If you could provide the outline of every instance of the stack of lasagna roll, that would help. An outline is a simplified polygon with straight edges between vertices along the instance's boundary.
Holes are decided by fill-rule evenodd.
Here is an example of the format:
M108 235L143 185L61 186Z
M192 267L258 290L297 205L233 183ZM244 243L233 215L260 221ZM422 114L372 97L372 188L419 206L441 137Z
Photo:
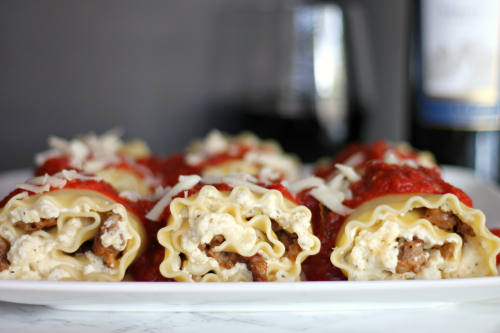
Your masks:
M394 145L381 141L368 145L352 144L335 157L321 161L308 174L295 157L284 153L277 143L260 139L248 132L233 137L214 130L202 140L195 141L183 152L166 156L152 155L147 145L141 139L123 143L119 133L113 131L100 135L90 134L69 140L53 137L49 138L49 150L36 155L36 171L32 178L16 185L8 196L0 202L0 279L46 280L211 282L242 281L312 281L459 278L497 275L496 257L500 251L500 240L486 228L484 213L473 208L472 201L465 193L442 180L440 170L430 154L416 151L407 145Z

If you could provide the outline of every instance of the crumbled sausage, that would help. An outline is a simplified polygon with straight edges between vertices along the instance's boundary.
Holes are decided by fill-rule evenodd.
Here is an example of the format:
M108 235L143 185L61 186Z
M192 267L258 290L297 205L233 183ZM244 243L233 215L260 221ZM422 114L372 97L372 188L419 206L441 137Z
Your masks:
M254 256L248 258L247 265L248 269L252 272L253 280L253 281L258 282L266 282L268 281L267 274L267 263L263 257L259 254L255 254Z
M284 230L276 221L272 221L272 229L275 233L279 241L284 244L285 248L285 252L284 256L288 258L293 262L294 262L298 254L300 253L301 249L297 242L298 236L294 233L289 233Z
M443 258L443 259L447 260L451 258L452 258L454 250L454 244L452 243L445 243L439 248L441 255Z
M45 228L50 227L57 225L57 219L55 218L50 218L46 219L42 218L39 222L26 223L21 221L17 222L16 221L16 226L23 229L25 231L29 233L30 233L41 230Z
M469 225L464 223L452 212L445 212L440 209L431 209L427 208L424 217L431 223L439 228L448 232L454 232L473 237L475 236L474 230Z
M199 249L206 252L207 256L213 258L218 262L220 267L227 269L233 268L238 263L242 263L246 264L248 269L252 272L253 281L268 281L267 276L267 263L261 255L257 254L251 257L244 257L237 253L229 252L216 252L212 250L215 246L220 246L225 240L224 235L217 235L212 238L209 244L200 244Z
M283 230L283 229L276 221L272 221L271 224L272 231L276 233L279 231Z
M411 272L418 274L420 272L422 265L424 265L426 261L426 254L423 248L424 241L416 239L418 240L408 241L401 243L399 247L398 262L396 269L396 273L400 274L404 273Z
M5 270L8 269L9 269L9 264L7 259L0 259L0 272Z
M92 249L94 253L98 256L102 258L108 268L114 268L118 266L119 260L119 255L122 252L111 245L106 248L102 243L102 235L107 232L112 232L119 228L117 222L121 220L121 216L117 214L109 213L96 234L94 239L94 243ZM121 235L123 241L121 245L125 245L125 241ZM105 223L109 221L113 223Z
M7 254L10 248L10 246L8 242L4 239L0 237L0 272L9 268L9 261L5 258L7 258Z
M297 240L298 236L295 233L291 234L287 233L287 232L283 230L276 233L278 240L284 244L286 250L284 256L291 260L293 263L300 252L300 247Z
M7 256L8 250L9 252L10 247L9 243L4 239L1 236L0 238L0 259L5 259Z

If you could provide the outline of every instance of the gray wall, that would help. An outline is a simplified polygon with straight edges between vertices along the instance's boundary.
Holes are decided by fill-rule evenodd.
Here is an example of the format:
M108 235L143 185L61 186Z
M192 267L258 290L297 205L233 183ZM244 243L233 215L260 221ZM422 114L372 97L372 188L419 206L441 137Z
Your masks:
M154 151L168 153L181 148L193 137L203 135L212 127L230 128L237 111L218 107L243 100L264 96L277 89L279 58L276 48L279 37L279 19L284 7L283 1L263 0L104 1L66 1L2 0L0 6L0 142L0 170L31 166L33 153L46 149L46 138L52 134L69 138L78 133L93 131L99 133L119 124L127 130L127 137L140 136L150 143ZM347 2L346 9L356 39L353 46L357 52L354 60L360 99L367 111L369 122L363 139L370 140L379 137L397 140L406 138L406 46L408 1L392 0L359 0Z

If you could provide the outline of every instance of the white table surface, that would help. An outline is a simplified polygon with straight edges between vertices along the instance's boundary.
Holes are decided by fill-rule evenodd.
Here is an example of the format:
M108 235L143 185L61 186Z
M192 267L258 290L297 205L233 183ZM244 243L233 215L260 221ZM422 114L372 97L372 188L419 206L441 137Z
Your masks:
M488 301L444 305L439 307L422 309L354 311L258 313L142 313L120 312L78 312L55 310L42 306L26 305L0 302L0 332L30 332L45 333L70 332L74 333L103 332L198 332L202 331L211 332L274 332L388 332L435 332L440 331L457 333L462 332L500 332L500 299Z

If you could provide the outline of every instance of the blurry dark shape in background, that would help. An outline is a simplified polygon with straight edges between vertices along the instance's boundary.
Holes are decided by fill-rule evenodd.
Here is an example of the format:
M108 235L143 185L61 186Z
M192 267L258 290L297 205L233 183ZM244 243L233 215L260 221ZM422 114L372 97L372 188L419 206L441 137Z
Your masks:
M248 111L273 106L282 88L283 58L281 40L294 30L283 31L283 19L291 14L302 2L262 0L110 1L5 0L0 2L0 108L2 119L0 126L0 170L32 166L32 155L47 148L46 139L50 134L68 138L91 131L101 133L119 124L127 130L126 138L143 137L156 153L169 153L183 148L192 138L206 135L209 129L216 127L234 133L249 127ZM354 0L338 2L344 12L345 41L348 57L350 110L363 109L365 123L360 136L356 120L349 133L365 142L380 137L395 140L408 139L407 85L407 37L409 1L391 0ZM329 137L315 120L310 120L290 129L288 124L278 131L269 119L264 123L271 131L258 124L254 129L275 137L295 131L291 141L284 143L286 149L300 147L306 160L312 160L322 151L312 153L314 148L305 144L305 139L312 138L320 142Z
M355 115L354 110L350 108L348 86L349 79L345 38L344 16L341 8L334 4L317 3L311 4L287 5L280 16L281 32L278 45L280 49L279 88L268 100L256 101L243 106L243 123L251 130L261 137L273 137L282 143L285 150L298 154L304 162L314 162L320 157L334 154L350 140L359 140L359 131L349 131L349 124L356 123L357 128L362 128L360 119L349 119L350 115Z
M500 50L499 42L500 2L496 0L477 1L473 0L416 0L413 7L411 75L413 119L412 143L418 148L433 151L439 163L464 166L475 169L475 174L487 179L500 180Z

